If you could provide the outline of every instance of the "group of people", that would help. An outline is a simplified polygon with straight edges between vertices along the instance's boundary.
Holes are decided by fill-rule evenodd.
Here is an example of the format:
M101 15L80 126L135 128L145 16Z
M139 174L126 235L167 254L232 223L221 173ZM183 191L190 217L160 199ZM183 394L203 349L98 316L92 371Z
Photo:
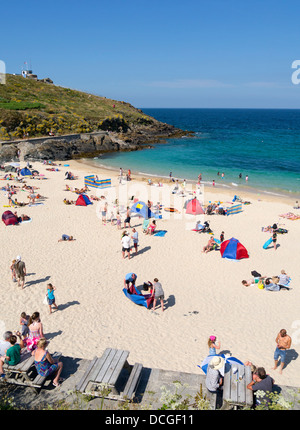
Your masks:
M55 361L47 349L49 343L45 337L44 334L39 312L34 312L30 317L24 312L22 312L20 318L21 332L17 331L14 335L10 330L5 332L1 341L0 339L0 377L5 378L5 373L4 364L13 366L18 364L21 360L21 355L24 350L29 351L34 357L34 363L38 374L45 377L53 375L53 385L56 387L60 385L61 380L60 375L64 365L59 361Z
M164 311L164 303L165 295L161 282L159 282L158 278L154 278L153 283L151 283L151 288L150 293L153 298L152 311L154 311L156 307L156 303L159 301L161 305L161 309L163 313ZM137 277L136 273L131 272L127 274L126 275L124 281L124 286L130 294L134 294L134 293Z
M290 290L290 284L291 278L283 268L279 275L274 276L270 277L262 276L259 274L253 278L246 280L242 280L242 285L246 287L257 285L260 289L264 289L267 291L271 291Z
M215 350L220 349L220 342L216 342L216 336L213 335L209 337L208 343L209 353L212 357L208 364L205 384L209 392L216 393L222 389L224 384L224 372L225 360L222 355L217 354ZM261 403L268 405L272 401L271 394L273 390L274 380L271 376L267 374L264 367L257 367L248 361L243 364L246 366L251 366L252 380L248 382L247 389L252 391L255 395L259 390L262 394L258 397L254 395L254 407ZM274 353L274 365L273 370L276 370L279 366L279 373L281 374L286 363L287 353L291 346L292 340L285 329L281 329L275 338L276 346Z

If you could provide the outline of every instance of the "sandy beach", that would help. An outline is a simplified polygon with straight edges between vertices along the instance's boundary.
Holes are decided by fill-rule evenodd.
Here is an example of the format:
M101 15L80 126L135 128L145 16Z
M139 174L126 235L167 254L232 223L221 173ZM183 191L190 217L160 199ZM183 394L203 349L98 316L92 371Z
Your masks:
M238 196L251 203L243 206L243 211L237 215L186 216L182 208L184 201L194 195L191 184L187 183L185 197L172 195L169 203L162 194L170 196L168 182L164 182L162 187L149 186L142 177L133 176L133 181L119 186L118 172L92 167L79 161L56 162L58 171L49 170L50 166L35 161L33 168L39 171L43 179L25 178L26 184L38 187L38 192L45 197L40 205L10 210L31 216L32 221L15 226L7 226L1 221L0 270L1 274L0 332L20 329L19 321L21 312L29 314L39 310L51 353L60 350L63 355L89 359L102 354L107 347L122 348L130 351L129 361L167 370L203 373L198 366L208 354L207 338L214 334L221 343L221 351L231 354L244 362L249 360L258 366L264 367L278 385L300 386L300 368L299 361L300 343L299 288L300 282L299 255L300 219L294 221L278 216L290 212L300 214L300 210L293 209L294 200L244 193ZM158 229L168 231L164 237L149 236L142 233L142 219L132 216L131 225L139 232L139 252L130 259L121 259L121 231L108 223L102 225L98 201L86 207L63 204L63 198L76 201L76 193L65 190L67 185L73 188L83 188L86 174L95 174L101 179L111 179L112 187L97 193L95 189L88 191L87 196L106 194L111 209L115 198L125 195L124 208L132 196L166 203L157 222ZM165 294L165 311L161 312L160 305L154 312L128 300L122 291L124 278L128 272L136 273L138 286L157 277L162 284ZM249 258L237 262L221 258L220 252L213 251L206 254L201 252L209 239L209 234L191 231L197 220L208 220L216 238L224 231L225 239L236 238L248 249ZM291 278L291 291L268 292L255 286L243 287L241 280L251 278L251 271L255 270L266 276L278 275L283 268ZM288 353L288 360L282 374L272 369L274 362L275 338L283 327L292 338L292 346ZM11 281L10 264L20 254L27 268L26 284L23 290ZM202 195L204 202L217 201L230 205L234 196L234 192L206 186ZM272 235L261 228L275 223L288 230L288 234L278 234L278 249L263 249L263 244ZM56 287L55 295L58 309L51 314L43 301L49 281ZM2 190L0 196L2 211L9 210L6 192ZM19 190L15 196L19 202L28 202L28 192ZM71 242L58 242L62 234L73 235L76 240ZM180 211L174 215L163 210L169 204ZM66 180L64 174L70 170L78 179ZM2 179L2 187L9 182ZM18 185L17 181L8 181L12 184ZM125 217L122 211L122 227Z

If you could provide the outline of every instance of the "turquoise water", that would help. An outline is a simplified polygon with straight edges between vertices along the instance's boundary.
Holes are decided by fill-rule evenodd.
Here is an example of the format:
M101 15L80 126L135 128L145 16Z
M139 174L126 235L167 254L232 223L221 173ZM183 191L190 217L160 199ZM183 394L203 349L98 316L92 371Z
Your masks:
M145 173L149 175L169 176L170 170L175 178L197 181L198 175L202 174L203 183L210 183L214 180L217 186L234 187L236 191L241 187L278 194L287 194L296 197L300 194L300 110L242 109L143 109L143 112L163 122L168 123L185 130L195 131L195 136L169 140L165 144L155 144L153 148L140 151L104 155L94 162L108 167L128 169L136 173ZM248 181L244 180L248 174Z

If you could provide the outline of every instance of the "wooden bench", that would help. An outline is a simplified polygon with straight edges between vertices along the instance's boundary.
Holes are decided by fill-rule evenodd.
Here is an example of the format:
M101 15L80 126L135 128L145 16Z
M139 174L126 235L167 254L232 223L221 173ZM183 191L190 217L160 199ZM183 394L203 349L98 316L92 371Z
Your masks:
M227 363L225 366L224 380L223 393L223 404L222 408L233 407L233 408L242 407L251 407L253 404L253 394L252 390L247 389L247 385L251 382L252 378L251 366L245 366L238 363L230 365ZM234 373L234 369L238 370Z
M101 357L94 357L89 364L89 365L82 378L76 386L76 390L88 394L99 397L103 397L116 400L125 400L125 398L132 399L141 373L142 365L138 364L134 366L129 366L127 359L130 351L107 348ZM129 378L125 386L124 391L122 391L116 386L122 370L126 368L129 374Z
M127 400L125 399L132 400L134 396L141 377L142 368L143 368L142 364L139 363L135 363L130 372L130 375L127 382L123 392L122 393L122 399Z
M31 387L35 389L36 391L41 388L47 378L40 375L36 375L36 371L34 363L34 358L30 352L25 351L21 353L21 361L17 365L11 366L7 364L4 364L5 378L5 382L12 384L21 385ZM55 352L52 356L56 362L63 355L59 352Z

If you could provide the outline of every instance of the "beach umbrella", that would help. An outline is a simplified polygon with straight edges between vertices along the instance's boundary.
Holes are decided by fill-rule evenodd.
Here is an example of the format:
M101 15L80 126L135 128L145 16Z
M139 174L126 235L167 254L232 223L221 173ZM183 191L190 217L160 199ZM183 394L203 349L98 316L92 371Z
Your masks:
M215 355L210 355L205 358L202 362L201 365L196 365L201 368L206 375L207 373L207 369L210 362L213 357L216 356L222 357L224 360L224 366L221 370L220 368L220 372L224 377L224 369L226 364L228 364L231 366L235 364L239 364L243 365L243 364L240 360L236 358L231 356L227 356L223 354L213 354Z

